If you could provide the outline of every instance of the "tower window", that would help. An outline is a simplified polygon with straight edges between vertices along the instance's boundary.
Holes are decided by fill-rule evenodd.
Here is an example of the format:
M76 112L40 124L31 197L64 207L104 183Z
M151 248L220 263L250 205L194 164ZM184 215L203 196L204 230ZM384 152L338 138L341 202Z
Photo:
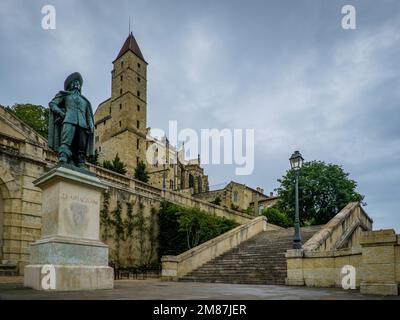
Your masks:
M138 130L140 126L140 123L138 119L137 121L137 126Z
M120 89L120 95L122 95L122 89Z
M140 111L140 105L137 105L137 111Z
M123 122L119 121L119 127L121 127L122 123Z
M140 82L141 81L140 77L137 77L137 81Z
M137 149L139 149L140 145L140 141L141 140L137 139Z
M124 62L122 60L121 63L121 69L124 65Z
M140 63L137 64L138 68L142 67L141 66Z
M122 104L119 105L120 111L122 108Z
M123 75L121 75L120 78L121 81L123 81Z
M140 91L137 91L137 96L140 97Z
M99 146L99 152L101 152L101 146Z

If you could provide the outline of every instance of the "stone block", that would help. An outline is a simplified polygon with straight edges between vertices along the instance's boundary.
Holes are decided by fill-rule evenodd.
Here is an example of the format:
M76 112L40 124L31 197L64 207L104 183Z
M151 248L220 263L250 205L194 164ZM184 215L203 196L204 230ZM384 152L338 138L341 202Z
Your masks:
M47 264L64 265L62 264L77 265L108 266L108 246L99 241L87 241L77 240L73 238L70 239L58 237L43 239L31 244L30 251L31 256L30 259L31 264Z
M384 296L391 295L398 295L398 284L396 283L370 283L362 282L360 286L360 292L361 294L370 295L386 295Z
M56 291L70 291L85 290L108 289L113 289L113 268L105 266L61 265L53 265L55 273L55 289L49 289ZM42 274L43 266L45 265L29 265L25 267L24 274L24 286L39 290L47 290L42 286L42 282L46 274Z

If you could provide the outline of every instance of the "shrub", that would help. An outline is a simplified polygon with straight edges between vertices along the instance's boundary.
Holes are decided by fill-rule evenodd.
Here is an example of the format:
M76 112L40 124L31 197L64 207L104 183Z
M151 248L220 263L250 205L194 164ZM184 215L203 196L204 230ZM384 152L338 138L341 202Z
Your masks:
M159 218L159 224L160 228L159 239L159 256L168 255L177 255L218 236L238 226L238 223L232 220L214 215L209 214L196 208L187 209L165 201L161 203Z

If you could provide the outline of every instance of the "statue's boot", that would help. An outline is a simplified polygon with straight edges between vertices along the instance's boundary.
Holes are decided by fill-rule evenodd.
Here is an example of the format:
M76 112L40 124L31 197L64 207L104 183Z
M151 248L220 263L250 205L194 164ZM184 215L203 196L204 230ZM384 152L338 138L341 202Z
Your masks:
M59 149L59 162L62 163L67 163L69 158L70 158L71 154L72 154L68 145L64 144L62 144Z
M79 153L78 156L78 167L83 168L87 167L86 166L85 164L86 158L84 153Z

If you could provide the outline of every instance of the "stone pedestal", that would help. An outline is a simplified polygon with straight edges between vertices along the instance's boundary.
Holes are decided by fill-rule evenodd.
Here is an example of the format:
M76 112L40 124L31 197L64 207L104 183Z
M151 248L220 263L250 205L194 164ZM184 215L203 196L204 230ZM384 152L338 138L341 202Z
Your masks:
M52 169L33 183L43 190L42 197L42 238L30 245L30 264L25 267L24 274L24 285L41 291L49 289L41 283L48 280L42 279L51 273L55 274L53 290L80 290L109 289L113 288L113 269L108 266L108 246L99 240L100 223L99 218L101 194L106 188L97 177L89 172L73 170L67 167L60 166Z

